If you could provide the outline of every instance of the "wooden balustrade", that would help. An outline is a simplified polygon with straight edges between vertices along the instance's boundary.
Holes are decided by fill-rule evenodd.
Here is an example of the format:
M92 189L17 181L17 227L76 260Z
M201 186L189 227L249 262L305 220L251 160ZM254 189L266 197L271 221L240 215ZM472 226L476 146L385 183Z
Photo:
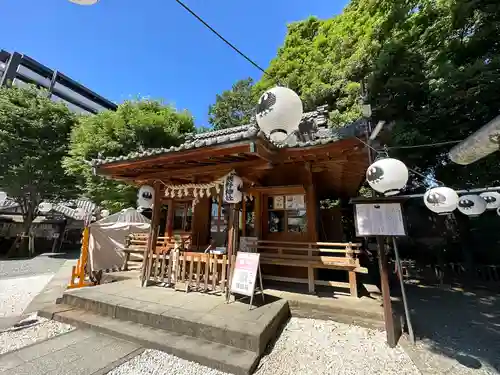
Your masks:
M358 295L356 273L367 273L367 269L360 266L358 255L361 251L361 244L355 243L304 242L291 242L260 240L249 244L249 248L259 252L262 264L296 267L307 267L308 273L308 278L306 279L267 275L263 275L264 279L298 283L306 283L310 293L315 293L315 285L324 285L345 288L349 288L351 295L357 297ZM344 282L317 280L315 276L315 268L344 270L348 272L349 282Z

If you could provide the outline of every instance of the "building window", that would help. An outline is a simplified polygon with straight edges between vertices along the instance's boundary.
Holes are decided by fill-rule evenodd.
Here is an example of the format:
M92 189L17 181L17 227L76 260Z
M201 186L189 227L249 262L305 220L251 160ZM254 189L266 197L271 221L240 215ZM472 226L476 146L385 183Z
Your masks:
M307 233L307 220L305 202L305 195L288 195L290 196L277 195L273 196L269 196L267 201L268 215L268 229L270 233Z
M186 202L184 203L175 203L174 209L173 230L176 231L190 232L192 225L192 207L191 203Z

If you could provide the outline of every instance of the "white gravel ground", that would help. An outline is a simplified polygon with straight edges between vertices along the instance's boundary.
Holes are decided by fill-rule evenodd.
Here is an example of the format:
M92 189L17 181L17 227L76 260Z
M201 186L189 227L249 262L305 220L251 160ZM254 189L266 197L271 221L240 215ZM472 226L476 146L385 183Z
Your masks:
M42 340L56 336L74 329L72 326L43 318L37 317L37 323L23 328L15 329L11 329L0 333L0 355L10 351L18 349Z
M393 374L402 375L421 375L405 352L401 348L391 349L385 344L385 333L329 321L306 319L292 318L276 343L271 353L262 359L256 374L261 375L311 375L315 374L328 375L356 375L367 374L374 375L378 374L389 375ZM155 350L146 350L145 352L111 371L107 375L171 375L224 375L223 373Z
M34 276L4 279L0 279L0 318L6 317L19 316L24 311L31 301L45 286L53 276L53 274L43 274Z

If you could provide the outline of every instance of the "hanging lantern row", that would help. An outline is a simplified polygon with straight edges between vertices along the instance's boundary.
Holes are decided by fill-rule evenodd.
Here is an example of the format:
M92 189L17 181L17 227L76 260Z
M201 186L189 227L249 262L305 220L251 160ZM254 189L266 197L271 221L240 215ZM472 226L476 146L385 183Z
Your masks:
M446 215L451 213L456 209L468 216L473 217L477 217L487 210L496 210L500 216L500 193L494 191L490 192L484 192L479 195L470 194L459 197L457 193L452 189L447 187L436 187L428 190L424 195L423 199L426 206L431 211L441 215ZM374 162L367 170L366 175L366 179L369 184L374 190L387 196L395 195L399 193L404 189L409 177L408 169L404 163L399 160L391 158L382 158Z

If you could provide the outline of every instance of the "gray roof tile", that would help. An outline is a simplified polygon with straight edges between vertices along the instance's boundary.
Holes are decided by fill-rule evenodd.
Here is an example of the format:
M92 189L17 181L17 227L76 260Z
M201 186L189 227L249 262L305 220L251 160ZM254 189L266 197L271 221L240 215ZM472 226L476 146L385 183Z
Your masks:
M119 161L137 159L150 156L223 144L260 137L268 139L255 122L251 124L213 131L186 135L184 143L179 146L175 147L151 149L140 152L133 152L127 155L94 159L92 162L93 167ZM289 136L284 143L271 142L278 148L301 147L307 147L330 143L346 137L352 137L360 134L360 130L364 130L365 120L362 119L339 129L334 129L329 127L327 105L316 108L315 111L304 113L298 132Z

